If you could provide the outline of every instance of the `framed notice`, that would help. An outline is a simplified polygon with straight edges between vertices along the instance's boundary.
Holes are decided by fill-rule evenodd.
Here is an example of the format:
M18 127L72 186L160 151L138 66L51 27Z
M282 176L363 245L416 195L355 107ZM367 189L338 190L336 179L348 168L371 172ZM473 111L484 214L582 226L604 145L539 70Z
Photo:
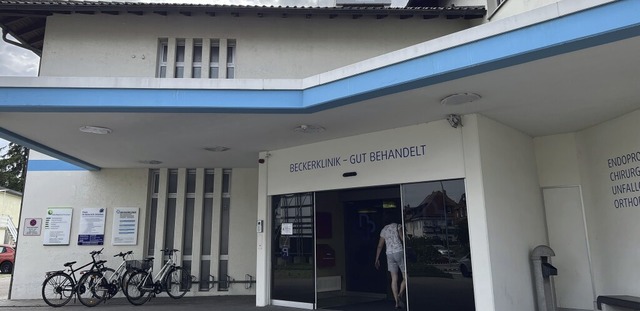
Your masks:
M113 220L112 235L112 245L137 245L137 236L139 213L139 208L115 208Z
M106 214L106 208L84 208L81 212L79 233L78 234L78 245L104 245L104 237Z
M281 235L285 236L289 235L293 235L293 223L282 223L281 230Z
M47 215L45 219L44 230L44 238L43 245L69 245L71 225L72 215L73 209L69 207L52 207L47 209Z
M26 236L39 236L41 235L42 223L42 218L25 218L23 224L24 232L23 230L23 235Z

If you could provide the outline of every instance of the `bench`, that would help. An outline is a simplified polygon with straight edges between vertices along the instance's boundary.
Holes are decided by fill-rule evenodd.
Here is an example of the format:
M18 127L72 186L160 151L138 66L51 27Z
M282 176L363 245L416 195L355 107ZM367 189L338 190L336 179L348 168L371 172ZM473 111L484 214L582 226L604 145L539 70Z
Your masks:
M598 310L602 310L602 304L619 307L626 308L634 310L640 310L640 297L624 295L609 295L605 296L597 296L597 306Z

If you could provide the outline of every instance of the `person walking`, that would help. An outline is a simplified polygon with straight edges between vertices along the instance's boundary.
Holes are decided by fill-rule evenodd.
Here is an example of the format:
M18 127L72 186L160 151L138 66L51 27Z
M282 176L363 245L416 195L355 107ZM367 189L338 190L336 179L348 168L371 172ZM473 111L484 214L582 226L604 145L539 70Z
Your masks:
M406 288L405 261L404 262L403 243L404 237L402 225L386 217L387 219L386 224L381 231L379 242L377 246L375 264L376 269L379 269L380 265L380 255L383 249L386 245L386 252L388 270L391 276L391 287L395 302L395 308L400 309L404 304L404 295ZM398 269L403 273L402 282L398 287L399 276Z

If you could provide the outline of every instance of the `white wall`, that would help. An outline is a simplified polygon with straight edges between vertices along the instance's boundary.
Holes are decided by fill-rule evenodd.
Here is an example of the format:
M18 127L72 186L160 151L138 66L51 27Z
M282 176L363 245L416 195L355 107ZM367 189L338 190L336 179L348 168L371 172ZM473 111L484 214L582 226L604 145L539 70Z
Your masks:
M25 236L20 233L11 297L13 299L40 299L40 289L46 271L62 270L65 262L74 261L85 263L91 260L89 251L98 250L104 246L78 246L77 242L81 209L86 208L107 208L105 227L105 244L102 259L108 261L107 266L116 266L121 263L111 256L119 252L133 250L136 258L142 258L146 209L148 176L147 170L142 169L132 170L106 169L98 172L80 171L48 172L28 171L21 218L40 218L44 221L48 207L73 207L73 214L69 246L43 246L43 233L39 236ZM140 207L138 234L138 244L134 246L111 246L113 213L115 207Z
M246 274L251 275L256 281L256 247L257 193L257 188L258 184L257 179L258 174L256 169L233 169L231 180L231 198L230 221L229 248L229 255L228 270L230 276L239 281L244 279ZM251 290L245 289L245 284L232 284L229 290L229 294L255 295L255 284L251 284Z
M635 111L624 116L583 131L577 134L577 140L580 168L583 175L586 217L593 259L597 295L610 294L625 294L636 295L640 290L640 285L637 281L640 277L640 272L637 268L637 263L640 256L640 227L637 220L640 219L640 206L632 206L616 208L613 200L638 197L640 193L634 185L640 182L639 176L612 181L609 176L613 172L628 169L635 169L640 163L635 162L609 168L608 159L640 151L640 135L637 130L637 125L640 120L640 111ZM632 191L624 194L614 194L612 187L622 184L630 184Z
M593 307L594 298L592 275L593 271L590 260L591 253L587 238L582 187L583 182L576 139L577 133L568 133L535 138L534 140L540 184L543 189L549 242L548 244L557 254L551 260L560 273L553 278L556 286L557 303L559 307L587 310Z
M344 138L269 152L270 156L266 159L266 163L260 165L268 165L268 195L321 190L339 189L368 186L458 178L464 178L461 130L453 128L444 120L407 127ZM376 152L400 148L416 148L417 153L411 157L389 159L371 158ZM305 170L299 166L310 161L339 158L340 165L323 168ZM342 177L344 172L356 172L358 176ZM362 161L352 164L350 159Z
M581 183L575 133L569 133L535 138L534 142L539 178L541 187L553 187L577 185Z
M576 7L584 7L595 6L617 0L505 0L498 9L496 12L494 3L498 0L487 0L488 6L487 4L488 13L487 15L492 21L508 17L547 6L547 8L545 9L556 10L560 12Z
M474 270L474 292L476 299L476 305L485 310L505 311L510 310L535 311L534 292L530 256L530 252L535 246L546 243L546 238L543 205L538 183L532 138L522 133L479 115L465 116L464 130L467 196L472 255Z
M637 224L640 214L640 207L634 204L616 208L616 201L640 196L639 182L640 176L633 176L626 178L612 178L612 174L621 171L635 171L640 163L634 160L618 165L608 160L640 152L640 135L637 130L637 125L640 120L640 111L635 111L626 115L579 132L536 138L536 147L541 185L545 187L560 187L568 185L576 185L582 188L582 195L587 230L585 234L588 239L595 290L595 295L617 294L622 295L636 295L640 290L640 285L637 281L640 275L636 267L640 252L638 248L640 241L640 229ZM628 191L621 193L614 187L623 185ZM576 233L565 231L567 235Z
M417 18L402 20L394 18L379 19L369 18L356 19L341 17L334 19L318 16L306 20L303 16L254 18L250 17L168 16L150 15L138 16L130 14L111 16L106 14L85 16L77 15L53 15L47 19L47 29L40 71L40 76L85 76L152 77L156 75L156 58L159 38L184 38L237 39L236 78L301 78L320 73L464 29L469 27L469 21L462 19L454 20L438 19L428 20Z

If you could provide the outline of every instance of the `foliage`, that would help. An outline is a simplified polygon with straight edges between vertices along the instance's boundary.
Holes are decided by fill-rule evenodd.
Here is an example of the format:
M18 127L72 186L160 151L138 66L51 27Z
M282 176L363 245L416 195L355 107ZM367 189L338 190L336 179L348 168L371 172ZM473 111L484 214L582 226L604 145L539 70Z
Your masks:
M9 145L0 149L0 153L5 153L0 160L0 187L3 187L23 193L26 174L28 154L29 149L14 143L9 143Z

